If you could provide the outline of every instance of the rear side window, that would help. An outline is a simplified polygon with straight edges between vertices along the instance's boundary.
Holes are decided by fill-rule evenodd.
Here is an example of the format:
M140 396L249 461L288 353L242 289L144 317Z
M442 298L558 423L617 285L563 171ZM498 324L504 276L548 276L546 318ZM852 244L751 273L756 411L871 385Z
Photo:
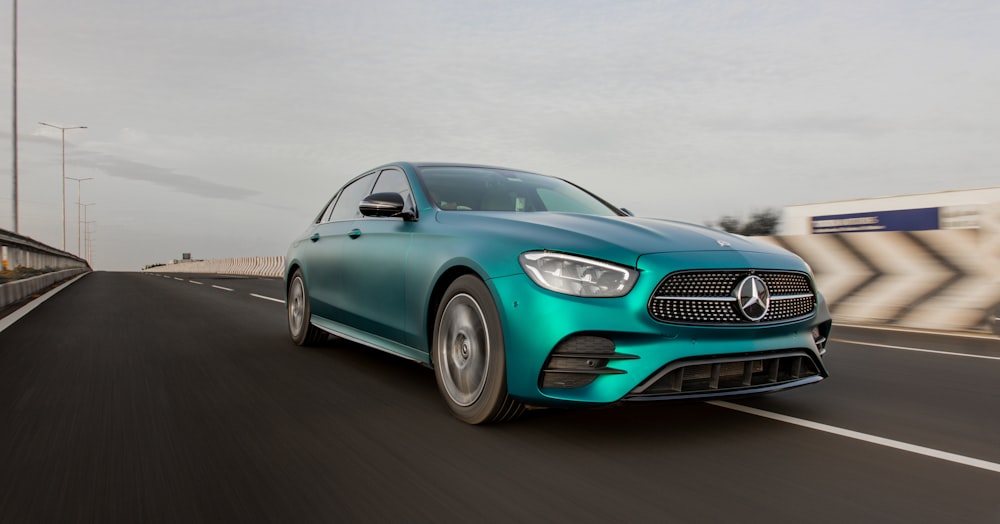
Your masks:
M315 223L321 223L329 220L329 217L336 202L336 194L324 208L321 214L316 218Z
M350 220L361 217L359 209L359 204L364 198L370 194L375 177L374 173L360 178L346 186L342 189L329 218L330 221L346 220Z

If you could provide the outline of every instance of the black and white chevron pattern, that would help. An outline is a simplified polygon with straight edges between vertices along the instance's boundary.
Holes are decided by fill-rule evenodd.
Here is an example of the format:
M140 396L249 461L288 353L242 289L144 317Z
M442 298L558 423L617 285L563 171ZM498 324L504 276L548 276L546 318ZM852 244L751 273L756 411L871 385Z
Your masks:
M835 320L847 323L884 324L921 328L949 330L991 330L995 310L1000 304L1000 243L987 229L921 231L913 232L877 232L771 237L764 240L790 250L805 259L814 270L818 287L827 299Z

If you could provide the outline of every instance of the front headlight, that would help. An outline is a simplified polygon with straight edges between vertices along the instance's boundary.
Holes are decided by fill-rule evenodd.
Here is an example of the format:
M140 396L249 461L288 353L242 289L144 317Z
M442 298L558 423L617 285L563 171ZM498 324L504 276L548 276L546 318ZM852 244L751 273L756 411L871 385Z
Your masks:
M534 251L520 254L519 261L526 274L539 286L555 292L583 297L620 297L626 295L634 286L638 273L633 269L615 264L582 257L559 253Z

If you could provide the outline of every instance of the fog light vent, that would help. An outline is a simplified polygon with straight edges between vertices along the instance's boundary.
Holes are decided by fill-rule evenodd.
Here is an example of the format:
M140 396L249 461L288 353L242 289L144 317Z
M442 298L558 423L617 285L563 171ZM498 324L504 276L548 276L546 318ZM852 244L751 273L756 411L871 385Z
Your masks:
M614 360L636 359L638 356L615 353L615 345L613 341L605 337L586 335L580 335L566 338L556 346L543 368L541 376L541 387L566 389L582 387L591 384L599 375L622 374L626 371L607 367L608 363Z
M822 357L826 352L826 348L831 328L831 322L829 321L812 328L812 336L817 350Z

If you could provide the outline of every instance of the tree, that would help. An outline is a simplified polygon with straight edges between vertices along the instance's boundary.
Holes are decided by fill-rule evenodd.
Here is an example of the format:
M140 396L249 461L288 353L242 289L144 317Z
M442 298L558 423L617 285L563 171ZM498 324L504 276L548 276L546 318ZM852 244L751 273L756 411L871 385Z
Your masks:
M740 234L742 230L742 225L740 219L736 217L727 215L720 218L715 227L727 232L732 233Z
M748 236L764 236L776 234L781 218L781 213L778 209L769 208L761 211L752 212L747 222L743 222L740 218L728 215L721 217L715 225L709 223L708 225L728 232Z

